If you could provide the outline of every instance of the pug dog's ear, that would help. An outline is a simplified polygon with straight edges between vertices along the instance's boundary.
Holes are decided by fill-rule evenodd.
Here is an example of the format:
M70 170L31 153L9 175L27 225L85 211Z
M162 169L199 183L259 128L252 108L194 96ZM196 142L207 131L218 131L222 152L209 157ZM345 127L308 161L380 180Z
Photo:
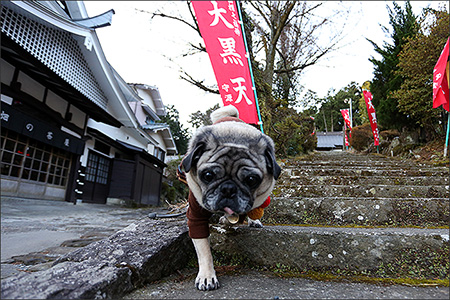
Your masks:
M274 154L273 150L267 148L265 152L265 156L267 168L269 172L273 174L275 180L277 180L281 172L281 168L277 163Z
M189 172L192 167L196 167L197 163L201 156L204 152L206 145L204 142L199 142L192 151L185 156L182 162L182 165L185 171L185 172Z

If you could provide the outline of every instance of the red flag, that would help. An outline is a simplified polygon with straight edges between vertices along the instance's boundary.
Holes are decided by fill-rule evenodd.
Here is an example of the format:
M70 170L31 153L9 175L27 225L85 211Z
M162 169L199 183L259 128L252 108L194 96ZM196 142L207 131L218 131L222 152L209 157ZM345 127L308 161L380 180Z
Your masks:
M341 109L340 111L344 119L346 124L350 130L352 130L349 114L349 110L347 109Z
M222 100L224 105L233 105L238 109L240 118L247 123L258 124L258 117L256 104L250 71L242 33L237 9L235 1L192 1L193 6L201 34L204 40L206 49L209 55L216 78Z
M347 146L348 148L349 144L348 138L346 132L344 133L345 139L345 146Z
M377 125L377 121L376 116L375 109L372 103L373 96L372 95L370 91L365 91L364 89L363 93L370 122L372 131L374 138L374 145L377 146L379 145L379 135Z
M438 60L434 68L433 73L433 108L438 108L441 104L445 110L449 111L449 77L448 79L445 71L448 64L449 52L449 43L450 37L446 43Z

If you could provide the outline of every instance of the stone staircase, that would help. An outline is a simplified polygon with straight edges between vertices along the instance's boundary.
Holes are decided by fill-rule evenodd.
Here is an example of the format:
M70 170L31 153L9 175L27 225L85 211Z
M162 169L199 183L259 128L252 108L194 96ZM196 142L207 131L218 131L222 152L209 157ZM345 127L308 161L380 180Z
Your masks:
M274 190L271 204L266 210L262 221L267 226L262 230L241 227L232 229L226 234L221 234L219 228L211 237L213 248L218 254L229 253L242 256L247 263L284 270L301 274L338 278L370 278L374 280L416 283L430 282L448 286L449 266L449 167L440 167L372 154L366 155L340 151L336 152L316 152L300 159L282 161L282 174Z
M301 160L285 161L282 175L273 193L275 197L266 214L266 223L273 224L348 225L403 227L408 226L431 227L449 226L449 172L448 167L435 167L425 164L417 164L412 161L389 158L375 155L361 155L345 152L318 152Z
M274 192L271 204L266 210L262 220L265 225L263 229L244 226L224 228L214 224L210 239L222 289L209 292L197 291L193 285L196 269L187 277L179 271L195 260L192 243L189 238L185 219L153 219L146 217L133 223L105 239L93 243L60 257L51 268L31 273L23 273L1 280L1 299L76 299L119 298L149 282L157 281L129 295L128 299L156 298L201 299L221 298L282 299L300 298L317 299L325 298L350 299L387 298L448 299L449 267L449 167L439 167L375 155L362 155L345 152L316 152L303 158L281 162L283 170ZM249 274L246 268L233 272L237 264L255 267ZM165 281L161 278L176 271L177 279ZM390 283L390 285L374 285L370 283Z

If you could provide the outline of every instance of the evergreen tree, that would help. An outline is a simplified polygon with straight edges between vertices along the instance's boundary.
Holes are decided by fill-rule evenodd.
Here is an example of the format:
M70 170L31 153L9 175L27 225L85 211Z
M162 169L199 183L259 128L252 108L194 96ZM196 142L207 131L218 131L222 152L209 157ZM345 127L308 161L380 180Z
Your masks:
M177 109L175 109L174 105L166 106L167 112L165 116L160 117L161 121L158 122L168 124L170 129L178 151L179 155L185 154L187 150L189 138L189 134L187 129L183 128L183 126L179 120L179 113Z
M217 104L210 108L204 113L199 110L197 112L190 114L190 118L189 122L194 128L198 128L202 126L212 125L211 117L210 116L213 111L217 110L220 106L221 105Z
M372 41L368 39L373 45L377 53L381 55L381 60L378 60L373 57L369 59L374 65L374 76L371 86L371 91L373 95L373 104L376 110L378 123L386 129L394 128L400 130L405 126L409 126L413 123L408 116L398 109L398 100L392 96L392 93L399 89L403 81L402 77L396 72L398 69L399 55L408 38L413 36L417 33L419 28L416 16L413 14L410 2L406 0L404 10L395 2L393 2L393 9L387 6L392 31L391 36L393 44L385 43L382 48ZM384 31L389 32L387 28L382 26Z
M352 82L345 87L340 89L336 94L334 90L329 91L325 99L321 99L322 104L319 110L315 116L316 124L319 131L330 131L330 132L343 130L344 124L344 120L340 111L340 109L349 109L350 104L346 102L347 99L352 101L352 110L353 128L362 122L359 104L359 100L361 89L355 82Z
M438 126L440 118L445 110L432 108L433 78L433 69L449 36L449 13L444 9L440 10L426 10L424 15L423 22L424 26L418 34L412 38L409 38L407 43L400 54L397 75L404 78L401 88L394 92L393 97L398 100L399 106L399 110L410 115L411 118L421 130L422 136L425 140L431 140L437 136L444 135L444 131L442 127Z

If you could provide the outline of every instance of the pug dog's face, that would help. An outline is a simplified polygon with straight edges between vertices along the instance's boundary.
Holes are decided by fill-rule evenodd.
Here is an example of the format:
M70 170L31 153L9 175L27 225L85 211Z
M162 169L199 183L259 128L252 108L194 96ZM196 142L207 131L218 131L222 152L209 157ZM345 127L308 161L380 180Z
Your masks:
M187 180L190 189L201 206L210 212L233 212L239 214L244 214L253 209L262 205L270 194L281 171L275 159L273 141L267 136L248 124L237 122L225 122L203 127L198 130L190 142L188 153L183 162Z

